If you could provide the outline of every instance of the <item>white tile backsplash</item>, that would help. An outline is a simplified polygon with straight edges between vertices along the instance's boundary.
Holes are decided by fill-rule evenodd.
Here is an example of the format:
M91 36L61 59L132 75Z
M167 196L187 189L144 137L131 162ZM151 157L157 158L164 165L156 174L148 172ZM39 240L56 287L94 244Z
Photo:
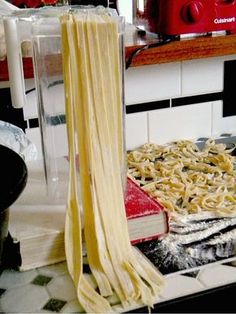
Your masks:
M125 121L125 131L126 149L129 150L134 149L139 146L147 142L148 140L148 131L147 118L148 114L145 112L139 112L141 113L126 114Z
M53 137L53 143L52 143L54 147L53 146L55 156L57 157L68 156L68 152L67 135L66 124L61 124L52 127ZM51 146L49 149L51 150Z
M177 63L172 63L156 65L151 65L129 68L125 73L125 94L126 104L133 104L145 102L153 101L165 98L175 97L180 95L180 73L181 65L178 61Z
M223 133L230 133L235 134L236 132L236 116L223 117L223 105L222 101L215 101L214 103L213 101L212 124L212 135L213 137L217 137ZM232 106L234 105L233 103Z
M47 103L45 100L45 107L46 113L50 115L51 116L58 114L65 113L64 94L64 86L63 84L59 84L48 88L47 93ZM24 107L23 106L24 115L26 119L38 117L38 109L36 92L35 90L31 91L30 90L34 88L34 82L31 78L31 80L26 80L26 91L30 91L30 92L26 94L26 103ZM46 93L44 89L43 97L45 97Z
M38 110L37 105L36 90L32 91L26 95L26 103L24 107L23 108L24 115L25 119L27 119L34 118L38 116Z
M182 95L201 94L205 93L209 93L223 90L223 65L224 57L216 57L218 58L199 59L187 61L182 61Z
M236 60L236 54L231 54L233 55L227 55L223 56L223 57L225 61L228 60Z
M222 91L224 82L224 60L236 60L236 55L231 55L214 58L210 58L163 64L132 67L125 71L125 103L130 106L141 103L146 103L161 100L166 100L188 96L208 94ZM126 147L128 150L133 149L149 141L163 143L178 139L195 139L199 137L216 137L223 133L236 133L236 116L222 118L222 100L217 101L183 106L171 108L139 112L130 114L126 114L126 127L125 131L126 141ZM50 89L50 94L52 106L49 109L51 115L58 114L63 112L63 108L64 97L62 85L57 85ZM55 146L56 156L62 156L67 154L67 140L66 136L65 125L55 127L54 148ZM37 109L35 91L27 95L28 104L24 108L25 119L37 117ZM25 130L28 136L36 145L38 149L40 159L41 143L39 129L35 129ZM29 80L26 85L28 90L33 87L33 83Z
M44 97L46 96L47 101L45 101L45 108L47 113L51 116L53 116L59 114L65 114L65 103L64 88L64 84L60 83L60 84L52 86L51 87L47 89L47 94L45 91L44 93ZM55 83L56 81L60 82L60 78L55 77Z
M203 136L211 136L211 103L203 103L201 104L197 104L185 106L176 107L169 109L164 109L152 111L148 112L149 122L149 141L154 143L163 144L174 140L183 139L196 139Z
M67 135L66 127L65 123L60 125L52 126L51 128L51 132L46 137L48 144L48 148L50 156L57 157L68 156ZM34 128L26 129L26 135L29 140L34 144L35 144L37 151L37 159L42 159L42 151L41 146L42 148L40 130L37 126L37 128Z
M38 128L33 128L29 129L26 129L25 132L28 139L36 146L37 152L37 159L42 159L42 149L41 140L40 129Z
M186 61L168 64L130 68L126 73L126 104L134 104L156 100L168 99L189 96L208 94L222 91L224 87L224 60L236 60L236 55L229 55L220 57ZM236 133L236 117L222 117L222 100L210 102L157 110L147 112L148 116L148 137L141 134L146 126L146 122L144 113L138 113L135 120L130 116L127 120L126 127L127 148L131 149L142 144L142 140L147 139L152 142L165 143L173 140L186 138L189 139L195 139L199 137L216 137L223 133ZM134 125L138 122L138 127ZM131 115L135 117L136 113ZM144 117L143 121L140 120Z
M229 55L225 56L212 58L200 59L191 60L182 62L181 77L181 92L182 96L189 95L194 94L192 95L201 94L222 91L224 86L224 61L229 60L236 60L236 55Z
M23 109L25 119L33 118L38 116L37 99L35 90L31 91L35 86L34 80L32 79L27 79L29 80L25 80L25 84L26 90L31 92L27 93L26 96L26 103Z

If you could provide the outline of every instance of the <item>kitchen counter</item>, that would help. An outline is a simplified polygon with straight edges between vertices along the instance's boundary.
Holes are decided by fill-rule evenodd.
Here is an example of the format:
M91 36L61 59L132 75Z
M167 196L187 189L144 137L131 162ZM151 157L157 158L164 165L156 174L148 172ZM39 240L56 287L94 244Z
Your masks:
M51 313L55 312L66 313L80 313L84 311L76 299L76 293L72 281L69 276L65 262L60 263L23 272L19 272L14 270L5 270L0 277L0 311L8 313ZM186 312L190 313L199 312L229 312L235 312L235 304L229 301L236 291L236 268L230 259L226 262L210 264L198 269L194 269L186 273L178 273L166 275L166 284L155 307L151 312L166 312L170 313L177 312ZM122 311L117 298L112 296L109 300L115 310ZM95 285L95 284L85 260L84 270L88 279ZM134 312L149 312L146 308L132 310Z
M133 59L132 66L137 66L166 63L197 59L227 55L234 54L236 53L236 34L226 35L221 33L195 37L173 38L166 44L160 46L154 44L158 42L153 34L147 33L147 36L134 35L126 41L126 59L137 49L142 48L140 47L151 45L150 48L143 51Z

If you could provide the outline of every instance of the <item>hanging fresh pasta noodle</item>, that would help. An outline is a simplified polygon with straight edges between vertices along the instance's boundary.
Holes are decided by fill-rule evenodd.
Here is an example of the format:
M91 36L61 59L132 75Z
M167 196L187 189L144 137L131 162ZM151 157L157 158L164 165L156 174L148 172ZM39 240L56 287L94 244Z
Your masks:
M105 297L116 293L124 307L140 304L152 306L155 301L163 283L162 275L141 255L137 255L130 243L127 221L125 211L123 190L124 154L122 88L122 65L120 61L119 30L118 18L111 17L105 11L99 13L92 10L82 10L61 17L62 32L63 64L65 83L66 105L66 116L68 135L70 167L67 219L65 234L65 240L68 268L77 289L78 300L87 312L112 312L110 306ZM84 233L88 260L93 275L98 284L99 292L94 291L82 273L82 257L81 226L78 203L75 162L75 157L78 152L79 156L81 191L81 195L84 213Z
M74 24L70 16L64 16L61 23L62 35L63 61L65 92L66 97L65 97L69 151L70 170L69 177L68 202L67 206L65 230L65 247L68 269L77 290L78 298L86 311L89 312L112 312L108 302L98 294L94 290L85 279L82 273L82 238L81 231L80 210L78 204L76 169L75 165L76 149L76 144L75 131L77 122L75 119L73 110L77 109L73 106L78 99L79 94L77 69L75 61L77 56L75 47L71 46L73 43L73 39L75 32Z

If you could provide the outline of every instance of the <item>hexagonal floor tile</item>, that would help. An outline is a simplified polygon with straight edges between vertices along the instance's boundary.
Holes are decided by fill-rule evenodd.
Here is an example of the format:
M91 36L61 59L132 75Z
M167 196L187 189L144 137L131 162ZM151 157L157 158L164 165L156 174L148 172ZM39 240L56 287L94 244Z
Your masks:
M74 285L72 280L69 275L64 275L55 278L48 283L47 288L53 298L68 301L72 301L70 300L76 299L76 293Z
M41 309L44 304L46 303L49 298L46 288L29 284L27 285L8 290L2 295L1 300L1 306L3 312L12 313L32 313L37 311Z

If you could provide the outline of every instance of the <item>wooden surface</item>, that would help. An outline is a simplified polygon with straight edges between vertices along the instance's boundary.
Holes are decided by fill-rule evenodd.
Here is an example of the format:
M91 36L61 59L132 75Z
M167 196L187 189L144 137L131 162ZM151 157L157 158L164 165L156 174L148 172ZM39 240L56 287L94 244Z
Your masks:
M175 40L163 46L150 48L143 51L133 58L131 66L138 66L156 64L173 62L187 60L221 56L225 55L236 54L236 34L229 35L215 36L216 37L209 36L187 39ZM155 36L151 37L141 37L136 35L132 37L126 45L125 51L126 61L134 51L146 45L152 44L157 42L157 38ZM23 58L24 71L25 78L33 78L33 67L31 58ZM0 81L8 81L8 76L7 61L0 61ZM54 69L51 67L52 72L58 73L61 69L61 65L59 65L59 69ZM51 63L56 64L57 62L53 62Z
M137 66L155 64L172 62L195 59L213 57L234 54L236 54L236 34L232 35L228 35L213 37L209 36L205 37L200 37L192 39L185 39L171 42L163 46L147 49L143 51L134 58L133 57L132 66ZM128 58L132 52L141 46L137 45L135 46L130 46L126 47L126 58Z

